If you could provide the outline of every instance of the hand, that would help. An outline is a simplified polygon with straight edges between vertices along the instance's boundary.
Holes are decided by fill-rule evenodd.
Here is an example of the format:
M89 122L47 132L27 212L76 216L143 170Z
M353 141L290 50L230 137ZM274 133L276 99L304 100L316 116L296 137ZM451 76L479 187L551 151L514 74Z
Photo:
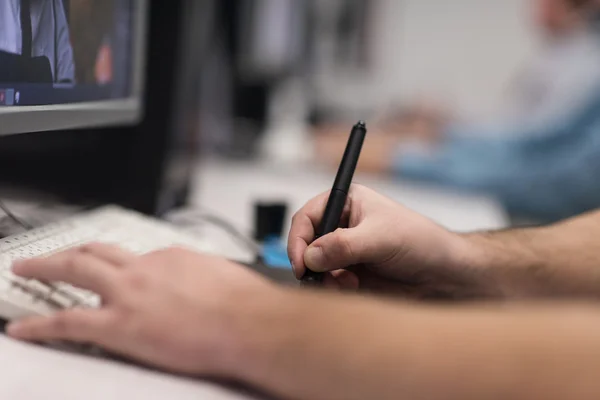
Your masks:
M111 83L113 79L113 52L111 46L107 44L103 44L100 48L97 55L96 59L95 70L95 74L96 84L101 85L106 85Z
M443 120L424 114L417 112L404 116L401 120L392 120L382 127L384 130L392 135L398 136L405 140L422 143L423 145L436 146L441 140L445 124Z
M179 249L171 249L140 256L136 256L112 246L97 244L72 250L46 258L22 262L14 267L14 273L23 277L52 282L63 281L99 294L104 304L98 309L72 309L59 312L49 317L35 317L12 323L7 330L8 334L19 339L44 342L58 340L95 344L115 353L175 372L229 377L239 361L237 348L240 342L237 332L245 332L252 322L250 315L254 306L263 300L271 302L278 291L275 287L253 272L221 258L202 255Z
M363 186L353 185L349 194L340 229L311 243L321 219L329 194L325 193L310 201L294 216L288 242L288 251L296 276L300 279L304 274L307 267L316 272L329 272L325 278L325 286L352 290L363 289L382 293L407 294L419 297L468 297L486 295L488 288L478 279L478 274L460 264L465 251L469 251L468 245L462 237L446 230L436 224Z
M399 149L408 144L413 146L417 143L433 149L440 144L441 134L443 130L441 121L430 119L417 113L410 113L400 117L387 119L377 124L369 125L369 133L363 147L357 170L363 172L384 173L392 171ZM314 153L317 160L332 168L337 168L347 145L349 124L345 127L339 125L327 126L315 130L313 142Z
M374 134L370 128L368 138L364 143L357 169L358 171L365 172L381 173L390 172L392 168L396 151L401 143L400 139L390 135L378 134ZM317 160L332 168L337 168L347 145L348 139L348 131L340 135L339 130L337 134L321 134L315 136L313 144L314 150Z

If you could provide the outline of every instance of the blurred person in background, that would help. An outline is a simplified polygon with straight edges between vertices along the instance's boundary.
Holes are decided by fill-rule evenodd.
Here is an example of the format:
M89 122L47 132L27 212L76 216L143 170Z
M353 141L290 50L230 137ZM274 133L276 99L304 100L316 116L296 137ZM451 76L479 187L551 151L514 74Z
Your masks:
M0 2L0 80L9 82L75 83L75 67L67 19L62 0L5 0Z
M417 107L396 117L391 117L376 126L366 144L361 163L361 169L376 172L391 172L402 176L496 195L512 214L548 220L563 218L597 207L600 203L600 187L595 187L595 170L600 167L600 110L600 38L597 27L598 2L594 0L535 0L535 19L544 36L544 46L534 60L517 78L505 108L494 121L482 122L454 121L434 107ZM316 152L320 159L333 165L337 162L345 144L347 126L342 129L327 127L316 132Z
M109 42L107 41L103 43L99 50L94 68L94 74L96 79L96 83L100 85L106 85L111 83L113 79L113 61L112 48Z
M72 46L77 67L76 76L79 83L87 84L106 85L114 81L114 69L113 32L117 29L115 19L116 12L115 5L115 0L71 0L69 13L71 33L73 37Z

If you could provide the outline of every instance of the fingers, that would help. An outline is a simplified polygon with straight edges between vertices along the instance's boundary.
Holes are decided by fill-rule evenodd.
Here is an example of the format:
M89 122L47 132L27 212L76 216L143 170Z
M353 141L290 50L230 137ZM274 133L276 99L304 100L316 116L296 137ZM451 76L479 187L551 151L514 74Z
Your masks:
M135 261L137 256L130 252L124 250L117 246L101 243L94 243L81 246L78 251L91 255L116 266L122 267Z
M346 291L357 291L359 288L359 279L355 273L345 270L338 270L330 273L325 273L323 281L323 285L325 288Z
M346 270L338 270L331 273L332 276L336 281L341 289L346 290L357 291L359 288L359 280L358 276L354 273L350 271Z
M50 282L65 282L81 288L87 289L97 293L104 298L108 298L115 287L117 271L114 266L103 260L86 253L78 252L66 252L45 258L35 259L18 262L13 267L13 273L24 278Z
M299 279L305 274L304 253L309 244L313 241L317 227L322 217L329 194L329 192L326 192L309 201L306 205L295 214L292 220L292 224L288 239L288 255L293 266L295 275Z
M45 342L59 340L63 340L77 342L88 342L102 345L108 336L107 329L113 325L111 319L111 311L104 309L72 309L56 313L49 317L34 317L14 322L8 325L6 331L8 335L14 338L28 341Z
M306 267L315 272L320 272L333 271L361 263L364 255L365 235L361 236L361 228L354 228L352 229L339 229L332 233L321 237L309 246L304 254L304 263Z
M304 260L304 253L309 244L313 242L317 230L321 222L322 217L328 201L330 190L318 196L310 201L300 210L294 216L288 239L288 255L291 261L296 276L299 280L305 274L306 267ZM347 201L342 214L340 224L347 227L351 212L352 197L348 197Z

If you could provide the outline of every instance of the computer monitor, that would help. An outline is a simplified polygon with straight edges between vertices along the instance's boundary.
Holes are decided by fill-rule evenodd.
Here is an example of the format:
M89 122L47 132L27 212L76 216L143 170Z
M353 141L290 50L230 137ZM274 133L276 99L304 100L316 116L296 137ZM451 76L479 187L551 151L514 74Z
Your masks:
M16 105L0 107L0 132L22 134L0 134L0 199L9 193L34 193L49 194L66 202L89 205L115 203L149 214L159 214L186 202L195 167L202 104L200 94L206 54L213 43L215 0L29 0L32 7L36 3L62 3L71 25L71 38L76 67L78 62L78 46L83 46L80 64L75 73L75 82L53 83L50 90L47 82L32 84L38 94L48 89L53 96L85 90L85 79L92 80L91 89L96 97L84 99L75 103L59 102L57 97L47 105ZM86 7L106 7L106 3L115 4L112 28L106 31L115 49L136 49L124 60L130 60L133 66L125 71L126 81L123 86L113 83L117 94L106 95L105 86L95 78L96 68L81 69L81 63L95 64L100 59L97 44L105 41L97 38L94 45L89 47L76 41L74 23L91 25L80 31L85 36L105 31L94 28L98 14L85 15ZM24 2L28 0L0 0L0 4ZM4 28L3 14L0 10L0 33ZM79 75L85 71L94 78Z
M140 120L142 108L146 30L147 0L2 0L0 4L0 135L85 127L133 124Z

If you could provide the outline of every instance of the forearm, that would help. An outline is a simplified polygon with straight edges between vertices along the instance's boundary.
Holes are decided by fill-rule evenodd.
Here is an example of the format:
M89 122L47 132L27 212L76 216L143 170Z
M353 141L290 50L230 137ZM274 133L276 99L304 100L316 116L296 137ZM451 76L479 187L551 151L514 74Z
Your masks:
M596 297L600 296L600 247L597 242L600 235L600 212L593 212L561 223L546 227L513 230L501 232L468 234L464 236L465 243L456 254L455 262L469 266L473 270L479 271L480 283L489 286L500 295L510 297L546 297L567 296Z
M256 328L245 329L245 349L237 364L240 379L281 397L299 399L387 399L408 398L462 400L467 398L488 399L596 399L600 397L600 383L597 379L597 372L600 367L600 313L590 309L533 309L529 310L487 309L435 309L412 307L352 297L304 294L293 294L287 301L276 304L267 312L253 315Z
M357 167L359 171L370 173L387 173L392 170L394 149L397 147L397 139L393 137L379 133L371 135L364 143L359 162ZM347 144L348 137L346 132L342 134L328 134L315 137L315 151L318 159L325 162L334 168L338 167L341 158Z

